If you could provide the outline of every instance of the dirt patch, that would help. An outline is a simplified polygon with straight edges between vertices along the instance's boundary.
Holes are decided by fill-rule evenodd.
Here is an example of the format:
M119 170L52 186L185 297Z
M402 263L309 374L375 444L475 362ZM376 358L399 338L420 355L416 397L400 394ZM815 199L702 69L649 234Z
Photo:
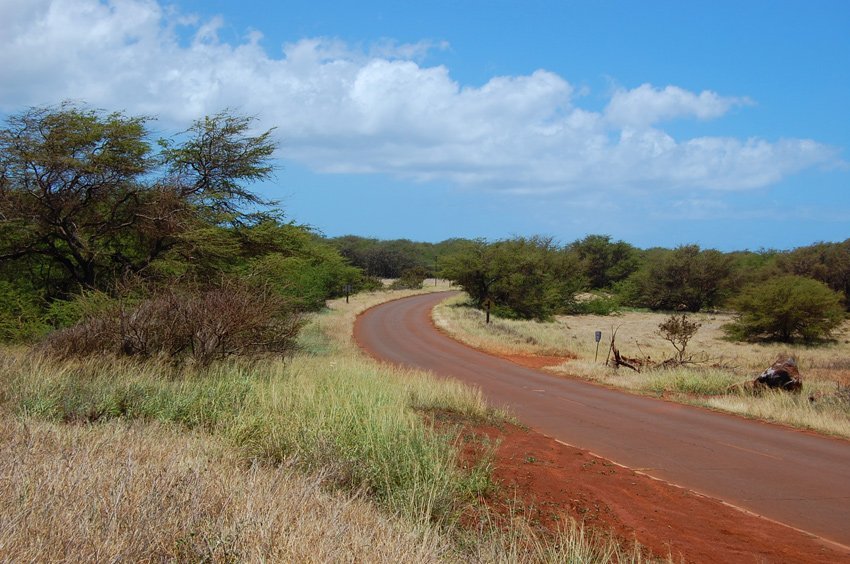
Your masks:
M552 366L557 366L573 359L575 357L559 356L528 355L501 353L495 353L485 349L486 352L523 366L537 369L541 369Z
M500 426L469 424L462 431L460 440L466 464L470 464L487 449L484 445L498 444L492 459L493 479L500 486L483 501L492 509L503 515L520 510L531 522L545 531L556 531L569 516L605 534L613 534L624 546L636 541L654 556L687 562L850 562L850 553L810 535L738 510L718 501L648 477L577 448L568 446L534 431L507 424Z

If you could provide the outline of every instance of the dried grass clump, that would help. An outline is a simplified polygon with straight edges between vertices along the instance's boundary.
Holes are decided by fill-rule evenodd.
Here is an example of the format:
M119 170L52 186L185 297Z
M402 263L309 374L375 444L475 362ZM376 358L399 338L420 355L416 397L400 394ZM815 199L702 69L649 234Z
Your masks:
M192 292L176 289L166 289L132 307L118 301L113 307L86 318L76 325L49 335L42 344L42 349L48 354L62 358L84 357L101 354L144 358L163 357L175 361L190 360L201 367L226 357L289 353L294 349L296 337L303 323L302 319L283 298L264 288L259 288L236 281L228 281L217 287Z

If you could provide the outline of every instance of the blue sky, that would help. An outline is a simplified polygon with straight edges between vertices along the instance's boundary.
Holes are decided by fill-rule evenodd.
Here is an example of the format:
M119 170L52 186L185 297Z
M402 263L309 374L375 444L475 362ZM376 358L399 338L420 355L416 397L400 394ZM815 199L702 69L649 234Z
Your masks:
M345 234L436 241L455 236L491 238L543 234L568 242L590 233L605 233L643 247L693 243L725 250L791 247L850 236L850 1L644 2L561 1L297 2L197 0L0 0L0 113L72 98L100 107L156 115L162 132L177 131L196 118L228 107L259 116L260 127L275 127L281 149L276 180L257 189L280 201L289 216L333 236Z

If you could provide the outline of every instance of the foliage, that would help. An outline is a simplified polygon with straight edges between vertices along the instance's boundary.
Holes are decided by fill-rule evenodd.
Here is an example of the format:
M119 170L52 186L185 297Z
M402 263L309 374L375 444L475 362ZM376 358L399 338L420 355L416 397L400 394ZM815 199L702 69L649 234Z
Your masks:
M576 253L582 273L591 289L609 288L614 284L625 279L639 268L640 261L638 252L634 247L622 241L612 242L610 236L604 235L589 235L582 239L574 242L569 246L569 250Z
M777 262L777 266L781 272L812 278L823 282L833 290L843 293L846 308L850 309L850 238L840 243L821 243L799 248L779 256Z
M242 209L245 205L270 204L243 186L247 182L266 180L274 170L269 161L276 148L269 130L254 136L247 134L254 120L247 116L234 115L227 110L195 121L191 127L181 135L189 138L181 143L161 139L162 156L170 174L168 179L179 186L180 196L221 220L237 219L244 216Z
M359 270L349 265L341 255L331 246L304 227L265 220L254 226L240 229L238 233L242 249L241 256L250 257L236 272L264 284L302 309L315 311L324 306L326 299L342 295L347 284L358 290L365 285Z
M733 273L731 257L715 250L701 250L698 245L685 245L672 250L658 250L648 254L645 266L631 277L627 302L638 307L647 307L654 310L671 310L696 312L702 309L715 307L722 303L733 291Z
M442 257L452 254L457 250L462 248L470 241L462 239L450 239L439 243L415 242L405 239L381 241L376 239L348 235L329 240L352 265L362 269L369 276L380 278L400 278L405 270L413 268L424 268L428 273L427 277L433 276L438 269Z
M746 288L730 303L739 313L738 319L726 327L729 336L738 340L753 340L762 339L789 342L798 338L808 343L830 336L831 332L840 325L844 318L841 294L830 289L824 283L808 278L786 274Z
M276 147L269 131L251 134L254 119L225 112L196 121L189 129L171 139L151 143L147 118L94 110L68 102L55 107L31 108L8 118L0 134L0 280L3 302L0 306L0 340L33 340L53 327L68 327L90 316L79 310L121 294L125 308L132 293L137 303L169 289L212 291L222 276L247 276L255 286L266 286L291 307L310 310L321 309L326 299L340 295L348 283L357 290L368 284L357 270L310 228L284 221L282 215L249 189L248 184L269 178L273 170L270 159Z
M382 278L401 278L403 271L416 267L429 268L433 269L433 257L427 258L432 254L431 244L425 243L417 243L407 240L382 241L348 235L330 241L351 264L364 270L367 275Z
M612 314L619 311L621 304L619 295L613 294L603 294L599 295L595 294L585 299L575 299L566 309L563 313L574 315L599 315L604 316Z
M136 223L153 223L150 230L169 231L156 220L156 209L165 203L164 192L141 185L142 177L153 165L150 145L147 139L146 118L125 116L116 112L108 115L67 104L55 108L34 108L7 119L8 126L0 132L0 261L27 259L46 261L65 273L65 290L71 282L94 288L102 271L113 270L133 261L119 249Z
M394 290L407 289L421 289L424 281L428 275L428 271L422 267L413 267L403 271L400 278L396 280L391 284L390 288Z
M494 313L499 316L526 319L546 319L559 312L567 311L573 303L573 296L583 284L577 273L575 256L560 248L550 239L541 237L517 238L491 243L481 240L466 242L452 254L442 259L441 274L465 290L478 307L482 307L486 300L492 300Z
M75 325L51 334L42 345L43 351L61 358L81 357L103 354L144 358L163 357L175 362L190 360L201 366L232 356L247 356L267 354L286 354L293 350L301 319L287 303L267 289L235 281L226 281L219 287L191 292L166 289L134 306L117 301L113 307L87 317Z
M24 286L18 286L6 281L0 280L0 341L7 342L26 342L41 336L49 331L49 327L42 316L42 305L38 293Z
M685 355L687 346L691 338L694 336L701 325L697 322L689 320L686 313L679 315L671 315L658 325L658 332L661 337L672 345L677 352L676 360L680 363L685 362Z
M211 236L227 239L213 228L227 222L248 221L254 216L242 211L244 205L265 204L242 184L266 178L272 171L267 159L275 148L268 132L255 136L248 134L252 119L222 114L194 123L183 142L161 141L162 151L158 156L152 151L146 117L133 117L118 113L108 114L68 103L55 107L32 108L9 118L0 135L0 262L18 261L42 264L42 283L51 297L75 292L77 287L106 289L127 272L141 273L156 259L180 246L187 255L195 239ZM65 275L59 279L45 274L58 271Z

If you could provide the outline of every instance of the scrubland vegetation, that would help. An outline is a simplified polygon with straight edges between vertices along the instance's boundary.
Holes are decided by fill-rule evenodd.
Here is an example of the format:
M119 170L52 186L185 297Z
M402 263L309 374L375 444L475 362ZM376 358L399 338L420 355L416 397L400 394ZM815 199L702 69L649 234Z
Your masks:
M171 137L153 140L148 117L103 112L69 103L30 109L9 117L0 133L0 425L4 449L0 461L0 560L31 560L538 561L635 561L642 556L570 523L559 535L542 534L520 516L506 521L478 502L492 488L486 458L470 469L459 460L456 428L434 427L427 414L447 410L469 421L502 422L475 391L422 374L378 365L362 356L350 342L354 317L370 305L421 290L425 277L450 279L469 294L472 307L443 306L436 314L441 327L476 346L502 352L577 356L558 369L615 385L848 436L846 299L850 289L850 241L819 244L788 252L724 253L695 246L641 250L596 234L564 246L544 236L491 242L456 239L437 244L341 237L333 240L294 222L249 188L255 182L272 179L273 131L255 132L253 119L226 112L200 120ZM649 336L659 323L659 314L622 312L624 307L694 312L701 325L688 350L709 352L713 366L634 374L615 373L590 360L592 331L620 325L619 343L632 354L664 358L663 345ZM788 341L782 348L798 355L808 388L802 397L758 397L729 390L780 351L768 340ZM395 278L392 293L376 292L385 277ZM479 518L476 528L460 518L472 509ZM480 322L485 304L495 316L488 326ZM730 306L738 316L712 312ZM725 336L754 342L734 345Z
M731 313L698 313L687 316L700 325L687 345L688 362L633 371L623 368L615 369L606 364L611 336L615 330L617 347L627 356L659 362L678 356L678 351L659 334L659 327L669 316L664 313L625 311L612 315L580 315L558 316L551 322L545 322L492 318L490 324L485 323L484 314L468 305L469 297L461 295L438 306L434 313L435 324L446 332L476 348L502 354L547 355L565 357L561 364L546 369L557 374L587 379L627 390L710 407L850 438L850 320L834 332L833 341L815 346L804 343L737 342L729 339L723 327L735 318ZM768 367L779 356L796 356L804 382L803 394L775 392L754 393L746 384ZM598 355L594 335L597 330L603 333Z
M96 357L61 361L21 349L4 349L0 387L2 431L7 448L0 463L3 480L0 552L13 558L139 558L235 560L292 559L308 561L348 560L485 561L640 561L640 556L571 525L555 540L541 535L519 517L507 527L495 514L471 531L457 521L464 509L477 506L476 497L492 488L486 459L476 468L463 468L456 454L453 429L436 430L422 415L433 410L450 410L472 420L497 421L504 416L487 408L478 394L456 383L433 380L426 375L379 366L359 354L350 340L353 317L365 307L404 293L360 296L349 305L338 300L331 311L314 317L301 333L301 352L286 360L218 362L203 369L147 360Z

